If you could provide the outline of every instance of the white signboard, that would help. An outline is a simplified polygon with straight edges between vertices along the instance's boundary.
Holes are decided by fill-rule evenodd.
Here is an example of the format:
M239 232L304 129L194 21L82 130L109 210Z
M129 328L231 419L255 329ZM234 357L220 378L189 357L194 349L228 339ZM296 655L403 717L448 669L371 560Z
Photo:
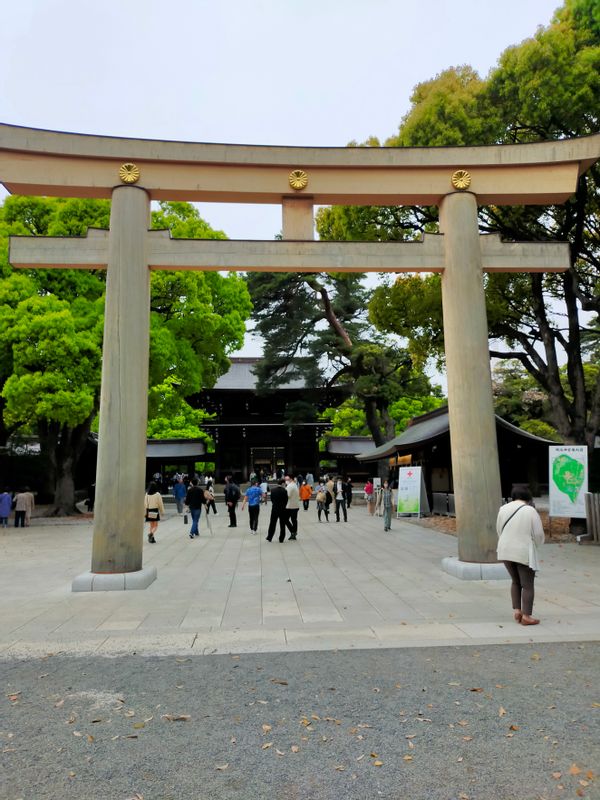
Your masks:
M575 445L549 446L549 484L550 506L549 515L555 517L569 517L586 518L585 501L585 494L588 490L588 476L587 447Z
M421 482L421 467L408 467L399 469L398 486L397 509L397 514L420 514Z

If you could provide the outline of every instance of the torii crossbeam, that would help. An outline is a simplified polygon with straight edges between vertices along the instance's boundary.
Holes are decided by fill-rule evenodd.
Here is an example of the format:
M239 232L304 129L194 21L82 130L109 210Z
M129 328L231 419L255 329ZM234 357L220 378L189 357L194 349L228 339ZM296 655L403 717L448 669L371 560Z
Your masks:
M482 271L559 271L569 268L568 244L502 243L497 236L479 236L476 204L541 204L564 202L575 190L578 176L600 157L600 136L540 144L470 148L272 148L84 137L0 125L0 179L11 192L68 196L112 197L110 232L90 231L86 239L11 238L10 260L14 266L108 268L95 521L91 572L74 580L73 590L145 587L156 573L142 568L142 506L131 502L131 497L143 497L146 430L148 354L151 269L225 269L279 271L441 271L451 437L460 562L496 562L495 517L501 498ZM284 242L171 240L167 234L148 230L151 199L282 203ZM425 237L420 243L326 243L313 241L313 205L326 203L439 205L441 235Z

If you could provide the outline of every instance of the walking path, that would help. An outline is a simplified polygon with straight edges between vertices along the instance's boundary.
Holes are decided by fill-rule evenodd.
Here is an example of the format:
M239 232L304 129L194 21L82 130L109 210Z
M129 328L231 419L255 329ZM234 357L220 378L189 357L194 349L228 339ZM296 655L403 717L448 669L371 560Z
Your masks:
M461 581L440 571L441 558L456 554L456 539L411 522L394 520L391 533L384 533L382 519L369 516L364 506L350 509L348 523L317 523L314 502L308 512L300 511L299 540L282 544L264 541L270 507L262 508L258 536L250 535L246 513L238 513L238 528L229 530L223 504L218 517L210 516L211 531L202 515L200 538L189 540L182 518L169 509L160 525L156 545L144 544L144 566L156 565L159 578L145 591L71 593L71 579L90 568L92 523L88 520L73 524L35 519L31 528L0 530L0 656L17 657L49 653L96 654L236 653L528 642L591 641L600 639L600 547L550 543L542 548L542 570L536 582L535 614L543 620L537 628L519 626L512 621L508 581Z

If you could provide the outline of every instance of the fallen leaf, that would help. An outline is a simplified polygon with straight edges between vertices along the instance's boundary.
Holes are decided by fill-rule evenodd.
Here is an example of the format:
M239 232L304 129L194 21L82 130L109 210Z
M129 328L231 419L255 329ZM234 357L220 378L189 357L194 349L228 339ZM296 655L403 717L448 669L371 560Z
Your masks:
M83 736L82 732L78 731L73 731L73 735L76 737L81 737Z
M347 768L343 765L336 765L335 768L336 771L343 771Z
M371 752L370 755L373 758L378 758L378 754L375 752Z
M451 686L459 686L461 685L460 682L449 682L448 685Z
M278 679L274 678L270 680L272 681L271 682L275 684L286 686L288 685L288 681L282 679Z
M541 658L540 654L536 653L533 653L530 658L530 660L537 661L539 661Z
M510 725L509 730L514 731L515 731L519 730L519 726L515 725Z
M466 741L470 741L474 738L470 736L465 736L461 738L463 739L461 740Z
M237 742L237 741L236 737L231 737L230 742L232 744L236 744Z
M462 720L457 723L458 725L464 727L469 725L468 721L464 720Z
M182 663L191 662L191 658L177 658L175 659L177 663Z
M360 761L364 758L364 754L361 755L354 760L359 761Z
M593 702L592 704L592 708L600 708L600 703L598 702Z
M380 767L383 765L383 761L379 760L375 760L373 763L373 766Z
M268 724L263 724L262 727L263 735L267 733L272 730L272 726Z
M123 738L130 739L137 739L139 738L137 734L130 734L128 735L127 735Z
M298 753L300 749L299 746L295 745L292 745L290 749L291 749L291 752L296 753Z
M74 778L76 775L77 774L73 771L71 771L68 773L68 777L70 778Z
M230 764L226 763L221 765L216 765L215 768L218 771L223 771L227 769L229 765Z
M187 714L166 714L160 717L169 721L188 721L191 719L191 715Z
M562 773L560 772L554 772L553 771L552 776L555 780L559 780L562 776Z
M284 756L285 754L284 752L276 748L276 754L279 756Z
M506 710L501 706L499 709L498 717L502 717L506 714Z
M54 706L56 708L61 708L64 704L64 698L55 703Z
M472 692L480 693L483 692L483 688L478 687L476 688L470 688L469 691Z
M145 723L143 722L137 722L133 724L133 728L136 729L141 729L145 727Z
M311 717L312 720L320 721L321 718L317 715L316 714L312 714Z
M581 770L576 763L573 763L569 769L569 774L574 775L580 774Z
M135 711L133 710L128 710L124 712L124 716L125 716L129 718L135 716Z
M412 741L409 741L408 744L409 749L414 749L414 745ZM468 738L470 738L469 736Z
M413 760L413 756L411 755L405 755L404 757L403 755L403 760L409 762Z
M267 742L262 745L261 749L265 750L270 748L273 746L273 742Z
M457 762L461 762L463 761L463 757L459 757L458 759L457 757Z
M90 724L94 724L99 723L103 721L101 718L94 718L96 719L92 719Z
M93 735L88 734L87 737L87 741L90 743L94 742L95 739Z
M373 692L378 693L382 690L381 689L376 687L374 687L373 690Z

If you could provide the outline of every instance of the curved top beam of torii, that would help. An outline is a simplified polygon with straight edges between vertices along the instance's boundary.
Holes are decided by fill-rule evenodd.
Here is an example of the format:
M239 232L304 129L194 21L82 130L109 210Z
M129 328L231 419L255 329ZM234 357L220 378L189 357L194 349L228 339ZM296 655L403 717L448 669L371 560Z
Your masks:
M0 124L0 180L9 192L31 195L109 197L116 186L123 185L118 172L124 164L134 164L141 174L137 182L153 200L179 200L213 202L280 203L288 197L302 197L314 204L379 205L439 205L444 197L455 190L451 182L454 171L461 169L470 174L469 190L475 194L480 204L549 204L565 202L575 191L578 176L600 158L600 134L580 138L527 144L470 147L396 148L321 148L212 144L109 137L50 131ZM293 189L289 176L294 170L304 171L308 182L301 188Z

